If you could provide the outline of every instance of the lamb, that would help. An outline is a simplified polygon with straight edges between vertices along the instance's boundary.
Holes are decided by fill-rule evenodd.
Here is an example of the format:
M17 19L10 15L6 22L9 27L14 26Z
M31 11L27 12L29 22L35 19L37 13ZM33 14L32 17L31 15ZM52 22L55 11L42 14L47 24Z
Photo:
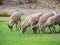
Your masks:
M41 26L46 22L48 18L55 15L57 13L53 12L48 12L44 14L39 18L39 22L35 25L32 27L37 27L38 25L39 29L39 32L42 33ZM51 30L49 26L50 32Z
M36 14L28 15L24 21L21 26L21 32L24 33L25 32L27 28L31 26L33 30L34 33L38 32L36 31L37 29L37 27L32 27L34 25L36 25L39 19L42 14L43 13L34 13Z
M60 15L58 14L59 15L55 15L51 17L49 17L45 24L43 24L41 28L43 30L43 34L45 32L45 28L50 26L51 28L52 26L52 33L56 32L55 27L55 25L59 25L60 27Z
M8 25L9 28L12 32L13 25L16 24L16 28L17 28L18 20L21 24L21 17L22 13L16 12L14 12L10 17L10 21Z

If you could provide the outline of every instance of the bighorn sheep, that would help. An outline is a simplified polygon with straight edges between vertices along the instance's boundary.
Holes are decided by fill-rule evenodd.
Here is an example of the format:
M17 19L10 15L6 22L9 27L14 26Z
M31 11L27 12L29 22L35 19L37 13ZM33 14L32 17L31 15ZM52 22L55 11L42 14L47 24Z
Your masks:
M60 27L60 15L58 14L59 15L55 15L51 17L49 17L45 24L42 25L41 29L44 33L46 27L50 26L51 28L52 26L52 33L56 32L55 28L56 27L54 26L58 24Z
M28 15L23 23L22 22L21 29L22 33L23 33L27 30L25 29L31 26L36 25L39 19L42 14L40 13L34 13L36 14ZM37 27L32 27L32 28L34 32L35 33L36 33Z
M12 32L13 25L16 24L16 29L17 27L18 21L22 22L21 21L21 17L22 13L16 12L14 13L10 16L10 21L8 25L9 28Z
M41 26L46 22L48 18L55 15L57 13L53 12L48 12L44 14L39 18L39 22L34 26L32 27L37 27L38 25L39 29L39 32L42 33L41 30ZM51 31L50 27L49 28Z

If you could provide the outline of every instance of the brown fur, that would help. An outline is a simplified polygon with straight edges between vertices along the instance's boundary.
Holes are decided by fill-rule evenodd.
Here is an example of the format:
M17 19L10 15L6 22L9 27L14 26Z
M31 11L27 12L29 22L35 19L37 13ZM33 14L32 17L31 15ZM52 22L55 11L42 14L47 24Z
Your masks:
M22 32L24 33L26 29L27 28L31 26L36 25L39 19L39 17L43 14L39 13L34 13L36 14L28 15L22 24L21 29ZM35 34L36 32L36 27L32 27L32 28L34 31Z
M55 15L55 13L53 12L48 12L44 14L39 18L39 22L37 23L38 24L32 27L37 27L38 26L39 27L39 31L42 32L41 27L47 20L48 18ZM49 28L50 28L50 27L49 26Z
M21 14L17 12L16 12L14 13L10 16L10 20L8 26L12 32L13 25L15 24L17 29L18 21L21 23Z
M56 15L54 16L53 16L49 18L48 19L44 25L42 26L42 30L46 30L44 29L49 26L52 27L52 33L56 32L55 27L55 25L58 25L56 24L60 25L60 15Z

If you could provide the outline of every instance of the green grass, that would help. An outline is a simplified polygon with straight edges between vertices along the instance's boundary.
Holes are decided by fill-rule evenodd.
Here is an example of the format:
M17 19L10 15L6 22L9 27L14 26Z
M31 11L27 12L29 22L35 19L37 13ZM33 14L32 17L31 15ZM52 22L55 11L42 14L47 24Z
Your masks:
M9 21L9 18L7 17L2 17L1 16L0 21L8 21L8 22L0 22L0 45L60 45L60 34L59 33L55 34L34 34L32 33L32 29L30 28L27 29L25 34L23 34L20 32L16 30L15 26L13 27L13 31L11 33L10 31L8 27L7 28L7 24ZM56 26L57 31L59 31L59 26ZM46 32L50 32L48 28L47 27ZM24 20L23 18L22 20Z

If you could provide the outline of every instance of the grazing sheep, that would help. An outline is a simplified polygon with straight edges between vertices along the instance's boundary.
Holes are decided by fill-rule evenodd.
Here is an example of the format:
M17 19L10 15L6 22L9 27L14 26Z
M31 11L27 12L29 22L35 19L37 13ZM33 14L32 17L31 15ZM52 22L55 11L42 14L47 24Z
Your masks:
M60 27L60 15L55 15L53 16L48 18L48 19L45 24L42 25L41 29L44 31L46 27L50 27L48 26L52 27L52 33L56 32L55 27L55 25L59 25Z
M13 25L16 24L16 29L17 27L18 21L22 22L21 21L21 16L22 14L18 12L13 13L10 17L10 21L8 25L9 28L12 32Z
M48 12L44 14L39 18L39 22L34 26L32 27L37 27L38 25L39 29L39 32L42 33L41 26L46 22L48 18L55 15L57 13L53 12ZM51 31L50 27L49 28Z
M36 25L39 19L42 14L40 13L34 13L36 14L28 15L23 23L22 22L21 29L22 33L23 33L27 30L25 29L31 26ZM37 27L32 27L32 28L35 34L37 31L36 32L37 28Z

